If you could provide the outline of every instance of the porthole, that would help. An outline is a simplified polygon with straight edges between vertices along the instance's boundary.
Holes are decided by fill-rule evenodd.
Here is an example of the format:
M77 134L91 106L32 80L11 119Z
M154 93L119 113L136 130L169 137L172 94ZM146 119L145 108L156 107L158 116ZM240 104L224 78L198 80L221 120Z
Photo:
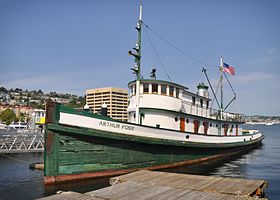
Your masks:
M210 127L212 127L212 123L210 123Z
M189 135L186 135L186 139L189 139Z
M176 118L175 116L175 122L179 121L178 120L177 116Z
M216 127L218 127L218 124L216 124Z
M186 119L186 123L189 123L189 119Z

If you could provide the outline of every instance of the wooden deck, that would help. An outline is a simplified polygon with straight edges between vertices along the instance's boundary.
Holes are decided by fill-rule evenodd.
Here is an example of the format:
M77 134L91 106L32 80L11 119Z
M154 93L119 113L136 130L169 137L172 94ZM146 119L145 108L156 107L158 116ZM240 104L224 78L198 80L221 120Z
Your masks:
M110 183L112 186L82 194L71 192L63 192L59 194L43 198L45 200L68 199L89 199L93 200L126 199L128 200L133 199L159 199L163 200L178 199L215 199L224 200L239 199L241 200L256 199L256 196L261 195L263 191L267 186L267 182L264 180L244 179L236 178L230 178L210 176L205 176L182 174L143 170L132 173L115 177L110 179ZM264 199L263 197L258 199Z

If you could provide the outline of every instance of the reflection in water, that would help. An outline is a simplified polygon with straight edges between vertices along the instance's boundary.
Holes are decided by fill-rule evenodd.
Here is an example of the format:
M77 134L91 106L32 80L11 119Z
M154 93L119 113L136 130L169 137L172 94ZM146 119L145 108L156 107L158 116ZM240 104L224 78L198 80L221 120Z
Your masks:
M258 147L250 150L244 151L240 153L222 158L208 161L191 165L182 166L170 169L166 169L161 171L189 174L204 175L208 175L223 176L234 177L245 178L246 176L246 165L249 161L250 159L254 158L255 154L256 154L261 151L262 147L263 146Z

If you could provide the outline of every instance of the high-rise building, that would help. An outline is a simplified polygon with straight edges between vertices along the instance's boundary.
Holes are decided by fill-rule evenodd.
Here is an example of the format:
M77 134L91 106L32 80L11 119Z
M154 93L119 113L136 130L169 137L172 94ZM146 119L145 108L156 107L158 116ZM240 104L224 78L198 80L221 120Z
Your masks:
M127 89L115 88L111 87L108 87L104 88L90 89L86 90L86 100L87 104L94 114L95 113L100 113L101 111L101 107L104 102L107 106L107 112L108 116L114 119L123 121L127 121L128 117L127 109L128 105L128 93Z

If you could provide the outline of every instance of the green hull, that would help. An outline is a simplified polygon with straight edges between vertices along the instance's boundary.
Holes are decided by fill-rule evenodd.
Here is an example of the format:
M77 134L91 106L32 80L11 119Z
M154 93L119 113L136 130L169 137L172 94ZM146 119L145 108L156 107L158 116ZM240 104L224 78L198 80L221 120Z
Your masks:
M102 176L107 176L125 173L141 169L160 169L198 162L223 156L230 154L239 152L246 149L251 148L260 142L236 148L231 147L225 148L196 148L188 146L168 145L161 144L157 141L146 140L133 140L118 138L113 134L110 139L110 133L105 134L96 130L78 127L67 126L54 123L59 111L55 103L52 109L47 110L47 121L45 137L45 165L44 172L46 184L52 184L56 182L71 181L78 179L83 179Z

